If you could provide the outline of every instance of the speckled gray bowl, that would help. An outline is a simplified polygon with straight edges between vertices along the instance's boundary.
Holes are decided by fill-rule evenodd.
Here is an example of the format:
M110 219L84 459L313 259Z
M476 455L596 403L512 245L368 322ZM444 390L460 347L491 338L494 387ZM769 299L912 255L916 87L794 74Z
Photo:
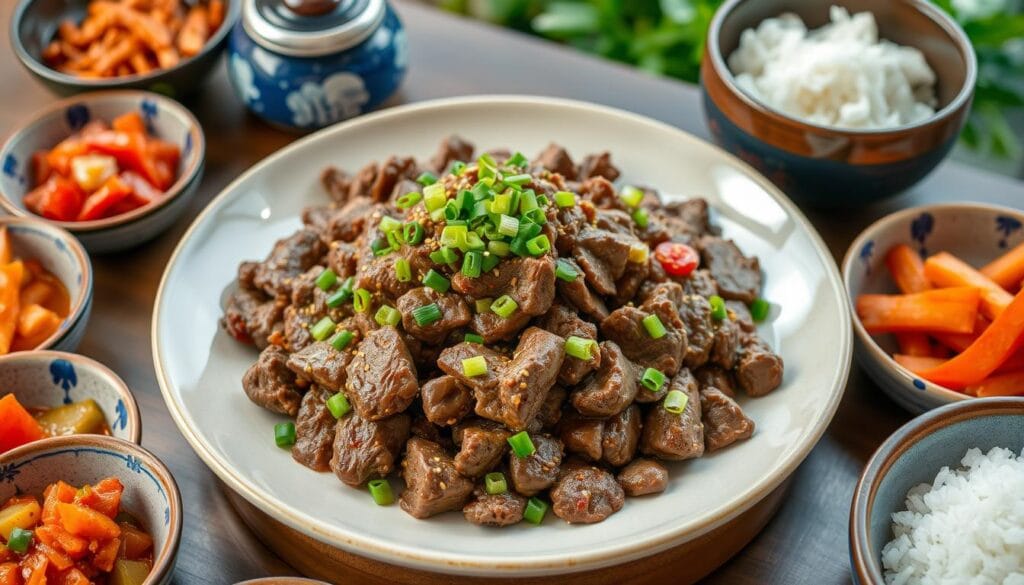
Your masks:
M137 404L128 386L113 372L105 366L91 359L80 355L51 351L32 351L0 356L0 396L12 392L22 405L29 408L51 408L87 399L93 399L103 412L112 436L139 444L141 440L142 423Z

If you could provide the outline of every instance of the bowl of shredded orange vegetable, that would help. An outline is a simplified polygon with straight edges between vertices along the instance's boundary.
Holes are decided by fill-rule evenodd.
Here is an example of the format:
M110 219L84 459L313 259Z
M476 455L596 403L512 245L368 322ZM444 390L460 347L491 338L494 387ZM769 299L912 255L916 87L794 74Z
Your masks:
M1024 396L1024 211L981 204L965 203L927 206L903 210L879 220L865 230L852 244L843 262L844 279L854 310L854 328L857 338L856 355L859 363L888 395L911 412L920 412L958 400L995 396Z
M155 456L133 443L108 436L76 435L45 439L0 454L0 585L41 585L51 583L74 585L153 585L169 583L181 534L181 504L179 491L169 471Z

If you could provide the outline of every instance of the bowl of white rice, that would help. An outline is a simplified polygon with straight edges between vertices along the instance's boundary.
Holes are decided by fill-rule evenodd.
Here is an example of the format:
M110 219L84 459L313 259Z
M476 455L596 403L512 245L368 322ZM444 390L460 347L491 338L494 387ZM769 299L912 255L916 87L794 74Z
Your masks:
M957 585L961 584L1024 585L1024 398L987 398L947 405L912 420L893 434L873 455L860 478L851 507L850 536L851 563L854 581L860 585Z
M711 22L701 73L705 112L712 134L721 146L752 164L799 203L823 208L856 206L899 194L925 177L950 152L969 113L976 77L976 59L968 37L957 24L929 0L727 0Z

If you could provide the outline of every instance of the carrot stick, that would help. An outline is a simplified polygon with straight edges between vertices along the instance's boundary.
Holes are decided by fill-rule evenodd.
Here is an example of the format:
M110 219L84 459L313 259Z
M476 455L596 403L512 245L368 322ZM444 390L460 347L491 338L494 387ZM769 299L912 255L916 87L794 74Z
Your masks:
M924 263L916 252L907 245L902 244L891 247L886 256L886 264L896 284L900 291L907 294L911 293L922 292L931 288L930 283L926 275Z
M917 333L906 332L895 334L900 353L905 355L925 357L934 355L934 349L932 344L928 335L924 333Z
M987 317L994 319L1009 305L1013 297L1001 286L979 272L969 265L952 255L945 252L941 252L927 259L924 264L926 276L937 287L973 286L982 290L982 311Z
M981 273L1007 290L1014 290L1024 279L1024 242L983 267Z
M975 327L973 332L968 334L938 333L933 333L932 336L941 344L957 353L965 351L985 330L989 326L991 322L980 313L976 319Z
M904 295L881 295L869 294L858 296L855 309L864 327L871 333L902 332L936 332L969 333L973 331L980 298L980 291L972 287L957 287Z
M9 234L6 226L0 227L0 265L9 263L13 261L13 249Z
M916 374L929 370L938 366L947 361L941 358L922 356L914 356L902 354L894 354L893 358L899 365Z
M1024 328L1024 291L1016 295L1010 305L992 323L971 346L957 356L937 367L921 373L923 377L935 383L954 389L962 388L980 382L1001 366L1019 347Z
M1024 395L1024 370L1016 370L1000 374L996 374L965 388L965 392L979 397L1000 396L1009 396Z

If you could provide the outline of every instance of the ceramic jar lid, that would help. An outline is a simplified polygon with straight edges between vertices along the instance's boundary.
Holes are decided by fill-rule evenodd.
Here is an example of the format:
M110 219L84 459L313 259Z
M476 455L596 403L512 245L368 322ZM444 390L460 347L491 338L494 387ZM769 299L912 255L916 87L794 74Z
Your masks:
M368 38L380 25L385 17L385 0L244 0L242 12L242 24L247 34L258 44L271 51L286 55L300 57L314 57L340 52L357 45Z

